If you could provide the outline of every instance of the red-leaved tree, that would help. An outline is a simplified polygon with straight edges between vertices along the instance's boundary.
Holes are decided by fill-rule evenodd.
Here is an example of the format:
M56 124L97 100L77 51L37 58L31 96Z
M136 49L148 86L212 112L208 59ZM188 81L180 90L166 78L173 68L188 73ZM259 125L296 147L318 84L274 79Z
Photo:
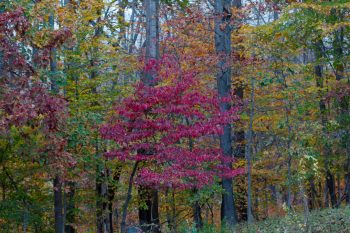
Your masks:
M2 45L0 49L0 86L1 90L0 95L0 130L0 136L7 136L11 127L21 127L25 125L40 129L41 133L47 138L46 144L37 148L39 153L40 151L49 156L47 158L54 167L63 169L74 162L65 151L66 140L59 133L64 125L67 114L66 107L67 103L64 99L51 94L47 84L38 79L34 66L35 61L27 58L28 54L24 53L23 47L31 48L31 38L27 32L31 26L22 8L18 8L12 11L8 11L0 14L0 41ZM47 43L47 45L37 50L35 58L37 68L45 68L45 60L48 60L47 51L54 47L58 47L64 43L62 33L67 39L71 34L68 29L52 32L52 42Z
M157 69L160 75L157 79L155 85L149 86L139 82L135 85L135 91L130 97L126 98L115 107L115 113L111 116L106 124L101 127L101 134L104 139L113 140L116 144L116 149L107 152L106 157L115 158L121 161L134 161L135 165L130 179L129 192L127 199L131 198L131 188L132 182L142 186L147 186L159 189L165 188L198 190L204 186L212 184L216 177L232 177L244 171L235 170L222 165L227 163L228 158L224 156L221 150L215 146L219 143L213 143L223 131L223 125L234 122L238 119L237 112L240 106L234 106L227 112L221 113L219 107L219 101L232 102L233 98L219 99L214 90L202 91L201 85L194 72L182 72L174 57L165 54L159 62L151 61L149 65L145 65L145 69ZM138 170L137 178L134 182L134 176ZM128 200L124 206L126 211ZM139 164L143 165L137 168Z

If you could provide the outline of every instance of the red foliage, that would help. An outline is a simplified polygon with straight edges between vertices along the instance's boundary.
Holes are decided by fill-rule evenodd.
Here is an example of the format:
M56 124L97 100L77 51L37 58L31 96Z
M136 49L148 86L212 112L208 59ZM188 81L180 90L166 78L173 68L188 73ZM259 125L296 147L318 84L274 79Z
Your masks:
M7 137L11 127L21 127L26 125L37 128L44 134L47 140L41 148L37 148L39 152L45 152L53 164L57 167L65 166L63 160L69 164L75 163L65 151L66 140L60 135L64 122L67 117L66 107L67 103L62 97L51 95L46 85L35 78L35 71L30 60L27 59L20 46L29 48L31 44L31 38L26 35L30 25L25 16L22 8L18 8L13 11L0 14L0 41L2 46L0 48L1 59L0 96L0 136ZM49 46L57 46L63 43L62 35L58 32L58 42L53 43ZM44 54L48 48L43 48L42 52L38 49L38 53ZM66 32L65 35L70 34Z
M198 188L211 183L215 177L231 177L243 171L228 169L221 164L233 161L225 157L219 149L208 145L208 141L216 140L223 131L223 125L234 121L238 119L237 113L238 107L234 105L228 113L219 113L219 101L231 101L231 98L219 99L213 91L209 90L205 94L198 89L200 85L193 73L182 74L177 70L178 66L167 63L175 61L169 56L164 56L160 63L161 69L165 69L169 72L179 72L178 78L165 80L160 77L156 86L147 86L140 82L135 85L135 91L132 96L124 99L115 109L115 115L111 117L108 123L100 127L103 138L115 141L118 145L119 149L107 152L106 156L124 161L126 160L147 162L148 166L141 169L137 183L155 187L170 187L183 189Z

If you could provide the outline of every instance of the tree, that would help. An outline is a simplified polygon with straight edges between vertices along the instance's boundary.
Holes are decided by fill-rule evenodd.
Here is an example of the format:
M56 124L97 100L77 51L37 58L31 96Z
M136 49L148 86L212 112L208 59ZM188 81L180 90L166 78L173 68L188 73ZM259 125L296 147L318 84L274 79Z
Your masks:
M71 34L69 30L53 31L48 41L37 49L37 56L32 60L38 60L42 63L36 63L35 67L25 58L27 55L20 47L30 46L32 41L27 32L32 29L22 7L0 15L0 22L2 34L2 51L4 54L3 66L4 72L2 77L1 110L1 137L8 138L4 149L5 156L8 152L8 159L16 154L10 155L17 150L8 150L13 146L11 140L13 129L17 129L20 137L26 142L31 133L39 137L37 138L39 145L25 152L25 156L33 156L34 150L38 155L28 159L40 164L48 169L56 169L58 173L52 174L52 176L55 195L55 218L56 222L55 226L56 232L63 232L62 203L56 202L63 200L56 197L56 191L61 192L60 188L57 184L57 177L63 173L65 166L69 167L74 163L69 154L65 152L66 140L62 134L64 127L64 120L67 116L66 111L66 103L61 97L51 95L49 90L45 87L45 83L39 79L39 69L45 69L48 64L47 52L62 45L66 41L62 38L69 38ZM26 231L28 227L30 196L24 194L23 200L25 210L25 214L23 226L23 230ZM7 175L17 192L24 192L21 185L17 184L15 177L6 172ZM40 135L51 141L40 141ZM19 149L26 146L20 143L15 146ZM26 129L31 130L26 133L21 130ZM7 162L5 158L3 165L4 168Z
M231 27L230 20L232 15L231 10L231 1L217 0L215 3L215 45L219 60L218 64L217 85L218 93L221 98L225 98L231 94L231 69L230 65L231 45ZM232 179L222 179L222 185L224 192L222 196L221 219L226 223L231 226L237 223L236 212L234 204L233 190ZM230 123L224 126L224 132L220 137L220 147L228 158L232 158L232 137L231 133L232 129ZM230 107L229 103L223 102L220 106L220 111L223 113L229 111ZM231 167L231 163L229 163L224 166Z
M159 57L159 0L146 0L144 3L146 19L146 39L145 43L146 47L145 61L145 65L150 67L144 70L141 79L145 85L151 86L155 84L156 79L157 75L157 69L156 69ZM157 190L140 187L139 192L140 200L146 202L146 208L139 207L139 218L140 224L143 230L147 232L160 232L159 220L158 199L158 194ZM153 152L147 151L143 151L148 154Z
M221 163L232 162L232 158L224 157L220 149L205 146L205 142L209 142L224 131L221 126L238 119L236 114L239 107L233 107L228 111L223 113L219 111L219 101L224 102L232 101L229 96L222 99L217 97L213 92L204 94L198 91L198 84L193 73L182 73L176 64L176 59L164 55L159 67L166 67L167 73L175 74L175 78L167 79L158 77L158 85L148 86L142 82L136 85L134 95L123 100L123 104L115 109L116 114L111 117L108 124L102 127L101 132L104 138L115 141L119 149L108 152L106 156L112 158L117 158L122 161L133 161L134 168L130 177L129 185L133 183L138 164L144 164L139 169L136 181L138 186L162 189L168 188L173 189L195 189L199 190L203 187L212 184L218 177L230 178L242 172L242 170L233 170ZM185 144L191 143L189 147L182 145ZM131 191L126 198L131 198ZM153 69L153 66L148 66L147 69Z

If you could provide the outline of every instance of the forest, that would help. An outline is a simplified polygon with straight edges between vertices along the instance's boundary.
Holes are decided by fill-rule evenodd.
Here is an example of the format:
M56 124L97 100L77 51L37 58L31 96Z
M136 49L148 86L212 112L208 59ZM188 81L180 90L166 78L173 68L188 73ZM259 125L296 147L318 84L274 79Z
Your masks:
M323 233L350 233L350 0L0 0L0 233L261 233Z

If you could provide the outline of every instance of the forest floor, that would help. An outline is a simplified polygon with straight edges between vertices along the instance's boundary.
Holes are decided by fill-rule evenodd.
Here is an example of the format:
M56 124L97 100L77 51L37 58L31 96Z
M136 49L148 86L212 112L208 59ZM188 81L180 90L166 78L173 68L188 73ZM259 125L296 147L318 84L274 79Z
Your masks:
M263 221L259 221L252 224L249 227L245 224L239 224L235 230L218 230L211 226L207 226L201 231L198 233L350 233L350 207L344 207L346 208L332 209L327 209L315 211L310 212L306 222L305 220L305 215L301 213L296 213L292 212L288 214L284 217L278 218L271 218ZM185 233L194 233L196 232L195 228L183 231Z

